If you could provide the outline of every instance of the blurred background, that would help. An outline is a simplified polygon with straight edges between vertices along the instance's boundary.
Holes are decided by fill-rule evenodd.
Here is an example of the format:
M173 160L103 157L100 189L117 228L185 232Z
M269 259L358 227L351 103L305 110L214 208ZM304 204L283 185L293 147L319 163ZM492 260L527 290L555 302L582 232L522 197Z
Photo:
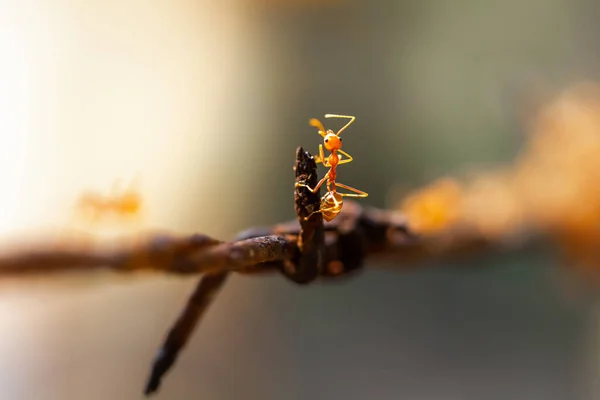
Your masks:
M549 99L579 81L600 79L598 8L593 2L560 0L431 2L264 0L247 1L161 0L84 1L0 0L0 235L5 239L53 234L70 225L73 204L84 191L107 191L118 178L125 184L137 176L145 207L143 222L123 228L119 235L159 229L182 233L202 232L226 240L249 226L268 225L293 218L293 154L299 144L316 153L320 138L307 120L329 113L357 115L357 120L344 134L344 149L356 159L340 172L340 181L370 193L362 204L392 208L406 193L440 178L512 162L527 141L528 120ZM407 271L370 265L360 278L300 288L278 276L262 277L232 276L159 391L156 399L528 399L600 399L600 315L595 290L586 290L550 245L503 255L473 257L469 266L441 263ZM155 351L195 285L194 278L94 275L3 283L0 295L0 399L137 399L141 394ZM341 121L326 120L326 127L341 128Z

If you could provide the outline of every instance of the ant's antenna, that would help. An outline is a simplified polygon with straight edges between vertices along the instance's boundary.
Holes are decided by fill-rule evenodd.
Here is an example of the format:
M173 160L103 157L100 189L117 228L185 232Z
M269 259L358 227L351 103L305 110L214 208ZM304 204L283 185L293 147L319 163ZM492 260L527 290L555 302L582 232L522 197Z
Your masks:
M318 119L314 118L311 118L309 122L310 125L317 128L320 131L317 133L323 137L325 137L325 133L326 131L323 125Z
M350 116L331 114L327 114L326 113L325 118L348 118L351 120L335 134L337 135L335 136L339 136L341 133L343 131L350 125L354 122L355 118L354 116Z

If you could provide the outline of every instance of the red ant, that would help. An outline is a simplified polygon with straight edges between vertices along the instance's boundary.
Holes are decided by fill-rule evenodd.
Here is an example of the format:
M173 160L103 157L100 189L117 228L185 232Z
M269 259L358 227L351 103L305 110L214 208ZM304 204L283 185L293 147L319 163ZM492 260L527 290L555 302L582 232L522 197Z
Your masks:
M306 219L316 213L321 213L326 221L332 221L340 212L343 205L343 197L368 197L367 193L340 183L336 183L336 167L341 164L345 164L353 161L353 157L341 150L342 144L342 140L339 136L346 128L354 122L355 116L349 116L330 114L326 114L324 118L348 118L351 120L335 134L332 130L325 130L324 126L318 119L312 118L309 122L310 125L315 127L319 130L318 132L324 139L324 147L331 152L330 156L325 157L323 149L323 144L319 145L319 155L314 158L317 163L322 163L325 167L330 168L326 175L322 178L314 188L302 183L296 183L296 186L303 186L315 194L325 182L327 182L327 188L328 192L322 197L321 202L320 209L311 213ZM342 188L355 192L356 193L337 193L337 187ZM348 158L343 159L338 153Z
M95 222L99 221L102 217L106 217L112 214L118 217L129 217L138 215L142 207L142 199L140 195L135 189L133 183L126 191L119 190L118 184L114 184L112 192L109 196L104 196L98 193L91 192L85 193L81 196L77 204L79 211L89 220Z

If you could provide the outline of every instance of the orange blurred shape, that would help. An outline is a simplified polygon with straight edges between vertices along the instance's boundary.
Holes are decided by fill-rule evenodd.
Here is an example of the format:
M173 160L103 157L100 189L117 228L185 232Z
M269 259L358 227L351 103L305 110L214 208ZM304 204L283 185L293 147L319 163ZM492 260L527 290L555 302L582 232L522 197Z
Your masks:
M434 234L458 223L475 229L490 240L500 240L521 230L537 231L552 238L568 257L570 261L578 266L600 270L600 85L595 83L580 83L572 86L541 108L530 126L529 139L514 163L489 171L477 171L474 178L460 185L451 179L444 179L409 195L400 207L417 233Z
M463 218L465 223L476 228L480 234L492 240L499 240L508 234L513 233L521 226L524 218L520 200L513 188L510 174L505 170L481 175L466 188L463 200Z
M600 101L600 85L593 83L580 83L568 89L541 111L534 126L532 141L524 154L519 171L523 189L527 196L529 209L539 228L550 233L557 241L570 258L580 265L600 267L600 184Z
M143 204L142 198L133 183L124 190L120 190L117 182L109 195L105 195L95 192L86 192L77 200L77 210L80 216L87 222L94 223L112 221L110 220L121 222L127 220L134 220L141 215Z
M414 231L419 234L428 234L440 232L452 225L459 219L460 215L459 211L462 199L462 190L459 184L453 179L446 178L438 181L408 196L401 204L400 209L406 216L409 224Z

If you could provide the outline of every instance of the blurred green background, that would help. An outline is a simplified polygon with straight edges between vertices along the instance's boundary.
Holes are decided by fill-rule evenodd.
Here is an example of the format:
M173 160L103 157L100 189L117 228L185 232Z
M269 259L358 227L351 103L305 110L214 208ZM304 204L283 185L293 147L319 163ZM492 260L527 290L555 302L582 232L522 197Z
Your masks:
M67 219L70 204L84 189L106 190L117 177L126 181L138 173L148 209L145 229L162 228L182 233L201 232L227 240L248 226L273 224L293 218L293 153L299 144L315 153L320 139L307 120L329 113L357 115L357 120L344 134L344 147L356 160L341 171L340 181L370 193L364 204L391 207L393 190L405 191L449 174L513 159L525 139L524 123L541 93L551 93L573 82L598 77L598 6L589 1L466 1L450 3L426 1L140 1L0 0L3 11L0 15L0 182L6 193L0 207L2 236L54 231ZM472 259L473 270L442 264L409 271L380 270L372 264L357 279L298 288L281 277L234 277L228 282L160 391L156 399L445 399L599 399L600 341L596 302L546 248ZM139 399L154 354L197 280L158 276L119 277L100 275L4 284L0 298L2 333L0 344L0 399ZM326 121L326 126L338 127L340 121Z

